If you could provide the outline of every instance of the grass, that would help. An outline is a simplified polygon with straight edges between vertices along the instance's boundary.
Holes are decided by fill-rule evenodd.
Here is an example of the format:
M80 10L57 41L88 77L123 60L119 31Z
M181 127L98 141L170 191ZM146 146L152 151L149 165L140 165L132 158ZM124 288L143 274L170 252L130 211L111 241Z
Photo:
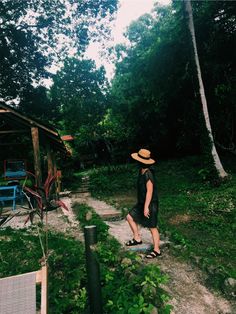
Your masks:
M83 293L83 288L86 281L86 276L84 254L84 249L82 244L72 238L68 238L61 234L49 232L48 236L49 250L49 309L51 313L58 314L69 313L73 314L78 313L82 313L85 305ZM14 230L9 227L5 229L0 229L0 278L16 275L38 270L41 266L40 262L42 257L42 252L37 234L35 228L29 229Z
M226 166L226 170L231 174L231 179L220 185L212 185L208 182L203 181L199 173L201 173L201 160L197 157L189 157L184 159L163 161L158 162L155 169L157 174L160 203L160 212L159 216L161 232L167 232L175 243L180 245L184 248L176 253L186 259L197 257L200 267L208 272L209 276L209 284L218 289L222 289L224 279L230 277L236 278L236 248L235 244L236 218L236 174L235 159L226 159L224 163ZM104 167L90 173L91 190L94 196L101 198L121 209L126 211L136 202L136 194L135 183L137 170L135 165L122 165L115 168Z

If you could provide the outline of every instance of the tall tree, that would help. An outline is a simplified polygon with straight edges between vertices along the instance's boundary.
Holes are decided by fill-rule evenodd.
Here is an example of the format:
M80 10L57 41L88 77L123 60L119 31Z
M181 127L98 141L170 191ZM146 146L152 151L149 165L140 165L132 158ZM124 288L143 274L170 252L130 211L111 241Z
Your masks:
M96 69L95 62L90 60L80 60L75 58L71 58L66 61L64 67L60 70L54 78L54 83L50 91L52 102L60 104L60 109L61 121L63 129L71 134L76 135L76 145L90 144L100 139L100 122L105 112L107 100L106 93L107 86L106 85L105 72L104 68Z
M30 1L20 0L15 1L9 0L2 0L0 3L0 98L5 101L9 101L14 99L19 102L26 93L30 85L35 86L41 85L43 80L52 76L50 69L57 66L61 63L72 53L82 56L91 38L95 36L100 37L105 36L109 29L104 21L110 20L117 7L117 0L101 0L97 1L89 0L59 0L55 1L51 0L34 0Z
M163 154L173 154L190 145L194 142L193 138L197 138L196 133L197 128L190 128L189 122L191 113L191 119L196 121L196 118L192 119L195 113L190 110L191 103L185 103L189 98L192 83L191 74L189 70L189 58L187 58L186 39L183 22L180 13L167 7L157 7L155 15L152 17L147 15L142 17L136 22L132 24L127 33L128 38L131 42L130 48L123 49L122 52L119 46L119 55L125 56L122 61L118 61L115 78L112 83L112 93L115 99L113 103L112 110L115 115L122 125L120 128L125 135L126 141L133 146L144 145L149 144ZM191 129L186 137L185 129Z
M170 8L157 7L152 16L144 16L130 26L126 35L131 43L128 47L117 46L117 56L116 73L112 83L112 106L104 120L104 125L108 128L106 135L112 137L114 142L121 144L122 139L124 139L123 147L127 147L127 143L133 147L139 144L147 142L162 155L172 156L176 155L197 154L209 152L206 168L210 165L216 170L212 159L210 146L203 116L201 101L199 101L199 85L196 73L194 57L190 58L190 52L193 48L190 34L183 11L183 3L175 0ZM228 148L236 148L235 89L235 54L233 48L235 44L235 5L229 1L193 1L193 9L196 13L195 24L198 40L198 53L200 57L203 77L208 103L208 107L215 143ZM203 141L207 142L208 147L203 146ZM224 116L224 122L222 125L222 116ZM119 128L122 132L116 132Z
M188 14L188 25L191 35L194 52L194 57L196 66L199 85L199 91L201 99L203 114L205 121L206 128L208 132L209 139L211 146L211 151L212 157L214 161L215 166L220 178L224 178L228 176L223 167L216 149L212 132L212 130L209 116L206 96L202 77L201 70L198 53L194 26L192 10L191 1L189 0L184 0L185 7Z

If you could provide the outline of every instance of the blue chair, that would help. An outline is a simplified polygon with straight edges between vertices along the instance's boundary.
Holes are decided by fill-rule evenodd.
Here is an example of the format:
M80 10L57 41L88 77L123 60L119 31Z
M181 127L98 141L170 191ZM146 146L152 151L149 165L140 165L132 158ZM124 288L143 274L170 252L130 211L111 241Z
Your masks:
M0 186L0 203L4 206L6 201L7 202L12 201L12 206L14 211L16 208L16 201L18 200L22 201L21 202L22 205L23 198L23 194L21 186L17 185L10 185L8 186Z

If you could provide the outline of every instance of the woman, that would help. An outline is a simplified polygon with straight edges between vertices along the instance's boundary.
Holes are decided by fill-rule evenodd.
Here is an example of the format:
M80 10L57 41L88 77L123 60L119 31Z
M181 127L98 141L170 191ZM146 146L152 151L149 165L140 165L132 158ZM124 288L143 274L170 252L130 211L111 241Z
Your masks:
M144 149L140 149L138 153L131 154L132 158L139 162L140 168L137 185L137 204L131 209L126 218L133 233L133 239L126 243L127 246L134 246L142 243L141 237L139 232L138 225L139 224L150 229L153 241L153 250L146 255L146 258L152 259L157 257L161 255L160 250L160 236L157 227L158 201L156 182L153 170L149 167L154 164L155 160L151 159L151 154L149 150Z

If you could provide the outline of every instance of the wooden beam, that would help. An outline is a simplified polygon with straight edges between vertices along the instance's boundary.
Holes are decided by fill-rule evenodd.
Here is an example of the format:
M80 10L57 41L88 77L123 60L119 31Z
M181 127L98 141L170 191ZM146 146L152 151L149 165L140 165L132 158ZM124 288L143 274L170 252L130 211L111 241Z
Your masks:
M29 131L25 129L21 130L8 130L0 131L0 134L4 134L19 133L24 133Z
M0 113L9 113L10 111L6 109L0 109Z
M55 131L46 126L41 124L34 120L20 113L14 109L6 106L6 109L4 104L1 104L0 106L4 108L0 110L6 110L11 113L16 117L20 118L23 121L27 122L28 125L34 127L38 127L56 136L58 136L58 133Z
M47 266L43 266L42 269L42 275L41 292L41 314L47 314L48 312L48 271Z
M31 130L32 139L34 155L34 167L36 179L36 184L39 186L41 186L42 182L42 176L41 167L40 156L39 139L39 132L37 127L32 127Z
M48 138L51 138L53 143L55 143L55 149L66 153L66 149L63 142L60 137L58 133L54 128L52 129L48 126L41 124L38 122L30 118L25 116L17 111L17 110L6 105L0 102L0 112L6 113L6 112L10 113L6 115L5 114L4 119L6 119L15 125L19 125L17 127L23 126L24 128L28 127L29 128L38 127L41 133L42 130L43 137L44 136Z

